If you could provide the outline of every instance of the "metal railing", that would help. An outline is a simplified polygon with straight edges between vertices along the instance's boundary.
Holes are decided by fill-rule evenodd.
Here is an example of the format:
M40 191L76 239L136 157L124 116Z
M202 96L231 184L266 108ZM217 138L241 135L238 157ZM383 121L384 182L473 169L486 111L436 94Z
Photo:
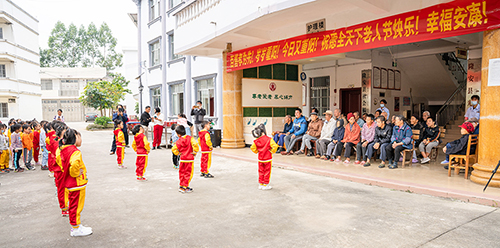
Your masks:
M438 125L443 126L447 125L450 121L454 120L456 114L465 107L466 99L467 72L462 63L453 53L445 53L447 54L442 54L442 58L448 66L448 68L457 81L459 86L457 88L446 101L436 114L436 120Z

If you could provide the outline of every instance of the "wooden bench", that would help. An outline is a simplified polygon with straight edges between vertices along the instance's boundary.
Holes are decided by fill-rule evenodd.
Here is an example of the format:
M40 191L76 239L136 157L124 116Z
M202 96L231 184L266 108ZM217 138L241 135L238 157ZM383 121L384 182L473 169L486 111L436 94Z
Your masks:
M459 175L460 169L465 169L465 179L468 179L469 167L472 167L471 159L474 159L474 162L477 162L478 152L477 154L478 148L478 135L469 135L467 146L467 150L465 155L459 155L453 154L449 155L448 175L450 178L451 174L451 170L453 167L455 174ZM472 144L476 146L475 152L473 154L470 152ZM455 158L455 162L451 162L454 160Z
M411 131L413 132L411 144L412 148L410 149L406 149L402 151L403 156L402 167L403 168L404 168L406 164L411 165L412 163L412 158L413 152L417 150L419 148L415 148L414 140L419 140L420 134L420 130L416 129L415 129ZM409 159L408 161L406 160L407 156L408 153L409 155Z

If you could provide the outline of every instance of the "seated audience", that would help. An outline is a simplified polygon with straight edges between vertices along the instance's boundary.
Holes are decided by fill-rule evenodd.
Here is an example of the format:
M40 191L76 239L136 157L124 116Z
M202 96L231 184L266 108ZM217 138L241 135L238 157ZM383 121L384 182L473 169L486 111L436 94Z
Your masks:
M340 150L342 149L341 140L343 139L345 131L344 123L344 119L339 119L336 123L336 127L333 134L331 138L331 142L328 145L327 151L324 159L326 160L330 159L330 161L335 161L334 156L335 150L336 150L338 146Z
M429 111L424 111L422 115L422 126L425 127L427 123L427 119L431 116Z
M473 135L474 134L479 134L479 120L477 118L473 117L471 118L469 118L468 121L469 122L473 125L474 129Z
M361 128L362 128L365 122L364 120L360 118L359 112L355 111L357 112L354 112L354 114L355 120L360 127Z
M442 164L446 164L445 169L448 169L449 159L449 155L454 154L465 155L467 151L468 139L470 134L474 133L474 128L472 124L469 122L465 122L460 126L461 128L461 132L462 136L461 138L448 143L446 145L443 149L443 151L446 155L446 159L445 160L440 163ZM470 149L471 154L475 153L476 147L474 144Z
M285 140L286 151L282 151L281 154L284 155L292 155L293 153L292 149L295 144L297 140L301 140L303 136L307 129L307 122L305 118L302 114L302 110L298 107L295 111L295 117L296 117L293 121L293 127L291 131L289 132L290 134L286 136L284 140Z
M274 140L279 146L277 153L280 153L282 150L283 152L284 138L288 135L289 135L291 130L292 130L293 125L292 121L292 117L289 115L287 115L286 114L284 122L285 121L283 132L276 131L274 134Z
M377 125L374 122L374 116L371 114L369 114L366 119L367 120L362 129L361 130L361 140L362 141L357 144L356 149L357 158L355 162L355 164L359 164L364 165L366 162L367 156L366 154L368 146L369 145L373 143L375 134L375 129Z
M347 116L347 118L349 122L346 126L343 140L341 142L340 147L344 147L345 149L345 154L344 152L345 159L344 163L348 164L349 162L350 164L350 158L351 150L360 140L360 128L358 124L356 123L354 115L350 112ZM340 162L340 158L341 158L340 154L342 149L337 148L335 151L335 156L338 158L334 161L336 162Z
M360 118L364 119L362 120L366 122L367 113L363 113L362 117Z
M386 150L389 163L389 169L393 169L398 168L397 163L401 156L401 152L406 149L412 149L412 136L413 134L411 129L404 121L403 116L399 115L395 115L393 119L395 120L395 126L394 124L390 145L386 146Z
M375 114L374 115L375 118L378 118L382 113L382 111L380 110L376 110Z
M302 138L303 142L302 142L300 150L295 152L296 155L304 154L304 152L306 145L309 150L309 154L306 155L309 156L314 156L314 151L313 153L311 141L320 138L322 128L323 124L323 121L318 117L317 112L312 112L310 118L310 122L308 126L308 129L306 133Z
M423 131L420 135L420 140L419 149L423 157L421 161L422 164L428 163L430 160L429 156L433 148L439 145L440 139L440 132L439 128L432 117L428 117L427 120L427 124Z
M367 150L367 162L363 165L366 167L370 166L370 160L373 156L375 150L380 149L380 158L382 162L379 166L379 168L385 167L385 160L387 159L386 146L390 144L391 139L392 135L392 128L386 124L385 116L379 116L376 120L377 126L375 130L374 142L369 144Z
M316 141L316 158L325 158L325 154L327 149L328 144L331 142L331 138L333 134L336 127L336 122L337 122L334 118L333 120L334 113L330 110L329 110L324 113L325 117L325 121L321 130L321 134L319 140Z

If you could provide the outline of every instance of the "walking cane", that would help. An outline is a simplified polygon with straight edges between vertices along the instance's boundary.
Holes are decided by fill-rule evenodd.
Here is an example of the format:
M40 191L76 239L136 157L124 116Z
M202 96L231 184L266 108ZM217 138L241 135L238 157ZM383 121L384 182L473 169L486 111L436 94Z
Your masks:
M492 174L490 178L484 188L483 191L484 192L488 186L493 177L497 171L500 165L500 159L499 162L495 168L492 172Z

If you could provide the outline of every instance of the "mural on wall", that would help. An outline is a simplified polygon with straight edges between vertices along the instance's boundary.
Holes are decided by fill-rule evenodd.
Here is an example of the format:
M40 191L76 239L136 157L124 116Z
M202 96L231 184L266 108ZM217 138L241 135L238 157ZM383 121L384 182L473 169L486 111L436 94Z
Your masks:
M362 113L371 113L371 103L370 105L371 99L371 80L372 70L362 70Z
M466 105L467 103L466 109L470 107L471 105L470 100L472 95L479 95L480 97L481 83L481 59L470 59L469 61L468 59L467 81L467 86Z

